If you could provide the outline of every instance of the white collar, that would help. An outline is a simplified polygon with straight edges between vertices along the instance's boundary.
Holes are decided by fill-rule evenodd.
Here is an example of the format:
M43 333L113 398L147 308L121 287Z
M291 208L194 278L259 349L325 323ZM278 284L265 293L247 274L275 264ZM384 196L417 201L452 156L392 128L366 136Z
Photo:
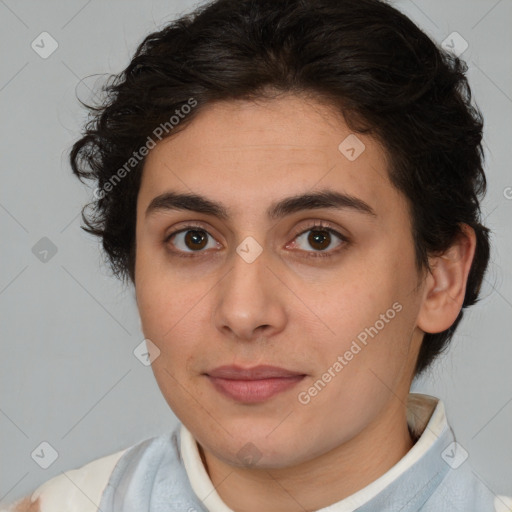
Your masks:
M393 482L424 455L448 426L443 402L437 398L427 395L415 393L410 393L408 397L407 410L407 421L411 430L418 439L414 445L407 454L383 475L362 489L338 502L320 510L317 512L352 512L372 499ZM203 465L196 441L188 429L182 423L181 428L181 451L185 467L192 489L210 512L234 512L222 500L216 491Z

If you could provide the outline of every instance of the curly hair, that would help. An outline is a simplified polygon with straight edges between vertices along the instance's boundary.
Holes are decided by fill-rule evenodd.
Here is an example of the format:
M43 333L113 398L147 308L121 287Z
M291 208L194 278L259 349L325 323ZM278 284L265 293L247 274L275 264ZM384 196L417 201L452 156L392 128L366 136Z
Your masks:
M369 133L382 143L390 159L390 181L409 200L417 268L428 269L428 257L445 252L461 232L461 224L468 224L476 233L476 249L468 279L462 308L451 328L439 333L425 333L414 373L419 376L446 347L463 315L463 309L476 302L489 259L489 229L481 224L479 200L486 192L482 139L483 117L473 102L466 77L467 65L453 54L443 50L401 12L379 0L215 0L149 34L139 45L129 65L120 74L111 76L102 89L105 96L100 106L85 105L90 112L82 137L71 147L70 160L73 172L80 178L96 181L95 199L82 210L83 229L100 238L114 276L134 282L136 204L145 154L155 138L169 137L183 129L200 113L202 107L213 102L243 99L271 98L283 93L313 95L343 114L348 126L357 133Z

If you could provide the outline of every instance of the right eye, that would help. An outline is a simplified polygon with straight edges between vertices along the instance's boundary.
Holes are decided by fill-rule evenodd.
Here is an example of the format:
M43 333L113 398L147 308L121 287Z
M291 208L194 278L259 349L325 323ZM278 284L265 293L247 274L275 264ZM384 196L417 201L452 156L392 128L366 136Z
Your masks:
M214 248L219 244L212 243L208 248L208 238L215 239L206 230L199 226L190 225L175 231L167 235L164 241L167 246L171 245L170 251L181 257L194 257L196 253L206 252L202 249Z

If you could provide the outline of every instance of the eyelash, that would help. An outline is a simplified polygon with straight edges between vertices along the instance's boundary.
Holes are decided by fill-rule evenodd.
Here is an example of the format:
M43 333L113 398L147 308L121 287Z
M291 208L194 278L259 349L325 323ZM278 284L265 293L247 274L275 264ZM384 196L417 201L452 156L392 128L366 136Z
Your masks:
M330 258L339 253L349 241L347 237L343 235L333 228L327 223L320 221L299 232L294 235L293 240L309 231L326 231L338 237L343 243L337 249L329 251L305 251L309 254L305 258ZM206 233L213 238L203 226L190 224L167 235L164 239L164 244L167 245L172 237L180 233L193 230L202 231ZM193 258L198 256L202 251L186 253L178 250L170 250L173 255L184 258Z

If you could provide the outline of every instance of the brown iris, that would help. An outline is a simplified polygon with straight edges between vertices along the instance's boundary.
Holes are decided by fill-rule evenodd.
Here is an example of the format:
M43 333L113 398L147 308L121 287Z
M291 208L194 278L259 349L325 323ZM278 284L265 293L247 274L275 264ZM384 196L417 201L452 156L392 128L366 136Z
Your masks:
M329 246L330 242L330 235L329 231L323 230L311 230L310 236L309 234L308 239L308 243L310 243L313 248L320 250L324 249Z
M207 241L207 237L204 231L200 230L188 230L185 236L185 242L190 249L197 250L202 249L206 245ZM190 242L192 246L189 245L189 241Z

